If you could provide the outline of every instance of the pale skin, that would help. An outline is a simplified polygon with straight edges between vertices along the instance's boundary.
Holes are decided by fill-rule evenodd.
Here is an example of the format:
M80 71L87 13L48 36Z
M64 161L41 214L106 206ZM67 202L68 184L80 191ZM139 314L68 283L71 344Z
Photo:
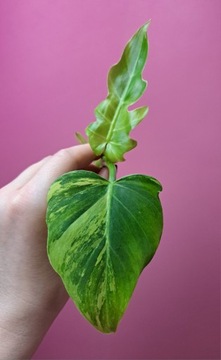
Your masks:
M48 260L46 249L47 229L45 221L47 193L52 182L59 176L69 171L81 169L89 169L93 171L98 171L91 163L95 157L88 144L61 150L54 155L47 157L28 168L9 184L0 189L0 345L0 360L19 360L30 359L50 326L69 298L59 277L52 268ZM108 172L104 169L99 173L106 177Z

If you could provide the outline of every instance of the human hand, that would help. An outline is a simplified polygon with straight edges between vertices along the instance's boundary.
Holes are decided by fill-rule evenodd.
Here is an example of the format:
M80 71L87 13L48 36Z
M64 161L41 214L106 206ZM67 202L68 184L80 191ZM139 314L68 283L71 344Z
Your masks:
M96 171L91 164L95 157L88 144L62 150L54 155L50 156L31 166L22 173L12 182L0 190L0 331L1 343L0 360L26 359L30 357L36 349L51 324L67 301L68 296L60 279L50 265L47 257L46 246L47 231L45 219L46 211L46 201L47 193L52 182L59 176L68 171L80 169L88 169Z

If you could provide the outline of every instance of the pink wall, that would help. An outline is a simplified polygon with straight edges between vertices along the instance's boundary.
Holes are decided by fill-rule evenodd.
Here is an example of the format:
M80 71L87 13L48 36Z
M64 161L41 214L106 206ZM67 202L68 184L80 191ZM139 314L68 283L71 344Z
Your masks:
M220 159L218 155L218 144L220 140L221 84L221 55L220 38L221 0L34 0L2 1L0 5L0 157L1 169L0 186L9 181L28 165L51 153L74 143L73 136L74 131L84 131L87 124L93 120L93 109L106 95L106 75L110 66L117 61L126 42L140 25L151 17L152 23L149 29L150 49L148 62L144 75L150 84L141 102L150 106L149 117L133 132L140 146L127 155L127 161L119 166L119 176L139 172L149 174L158 178L165 187L161 197L165 215L165 228L160 247L154 259L142 275L127 311L116 334L104 335L97 332L79 314L70 301L52 326L33 359L219 359L219 254L218 247L220 188Z

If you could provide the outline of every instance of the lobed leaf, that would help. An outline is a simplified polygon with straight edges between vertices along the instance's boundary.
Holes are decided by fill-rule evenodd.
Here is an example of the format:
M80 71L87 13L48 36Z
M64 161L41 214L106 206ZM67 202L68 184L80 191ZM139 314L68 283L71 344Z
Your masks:
M119 62L110 69L108 76L108 95L106 99L99 104L95 110L96 121L92 123L87 127L86 132L88 136L91 147L96 155L103 155L107 161L113 163L124 160L124 154L136 146L137 142L129 137L131 130L143 120L149 109L145 106L129 112L128 107L136 102L142 95L146 87L146 82L142 78L142 72L146 61L148 49L147 34L147 28L150 22L148 22L138 30L126 46Z

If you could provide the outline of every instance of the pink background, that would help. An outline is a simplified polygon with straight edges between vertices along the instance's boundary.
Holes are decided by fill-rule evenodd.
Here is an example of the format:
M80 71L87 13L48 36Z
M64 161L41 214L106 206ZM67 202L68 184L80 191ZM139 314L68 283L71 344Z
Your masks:
M218 145L220 141L221 85L221 0L33 0L21 1L1 0L0 5L0 140L1 186L13 179L25 167L45 156L75 143L73 136L74 131L83 132L88 123L94 119L93 110L98 103L106 97L106 77L109 67L118 60L125 44L139 26L151 17L152 23L149 29L150 51L144 75L150 84L140 103L150 105L149 117L134 131L134 136L139 142L139 146L126 156L128 161L119 165L119 176L138 172L151 175L159 179L165 188L161 196L164 209L165 226L161 244L155 258L142 274L130 304L116 334L106 335L97 332L80 315L70 301L54 323L35 355L35 359L219 359L219 261L220 161Z

